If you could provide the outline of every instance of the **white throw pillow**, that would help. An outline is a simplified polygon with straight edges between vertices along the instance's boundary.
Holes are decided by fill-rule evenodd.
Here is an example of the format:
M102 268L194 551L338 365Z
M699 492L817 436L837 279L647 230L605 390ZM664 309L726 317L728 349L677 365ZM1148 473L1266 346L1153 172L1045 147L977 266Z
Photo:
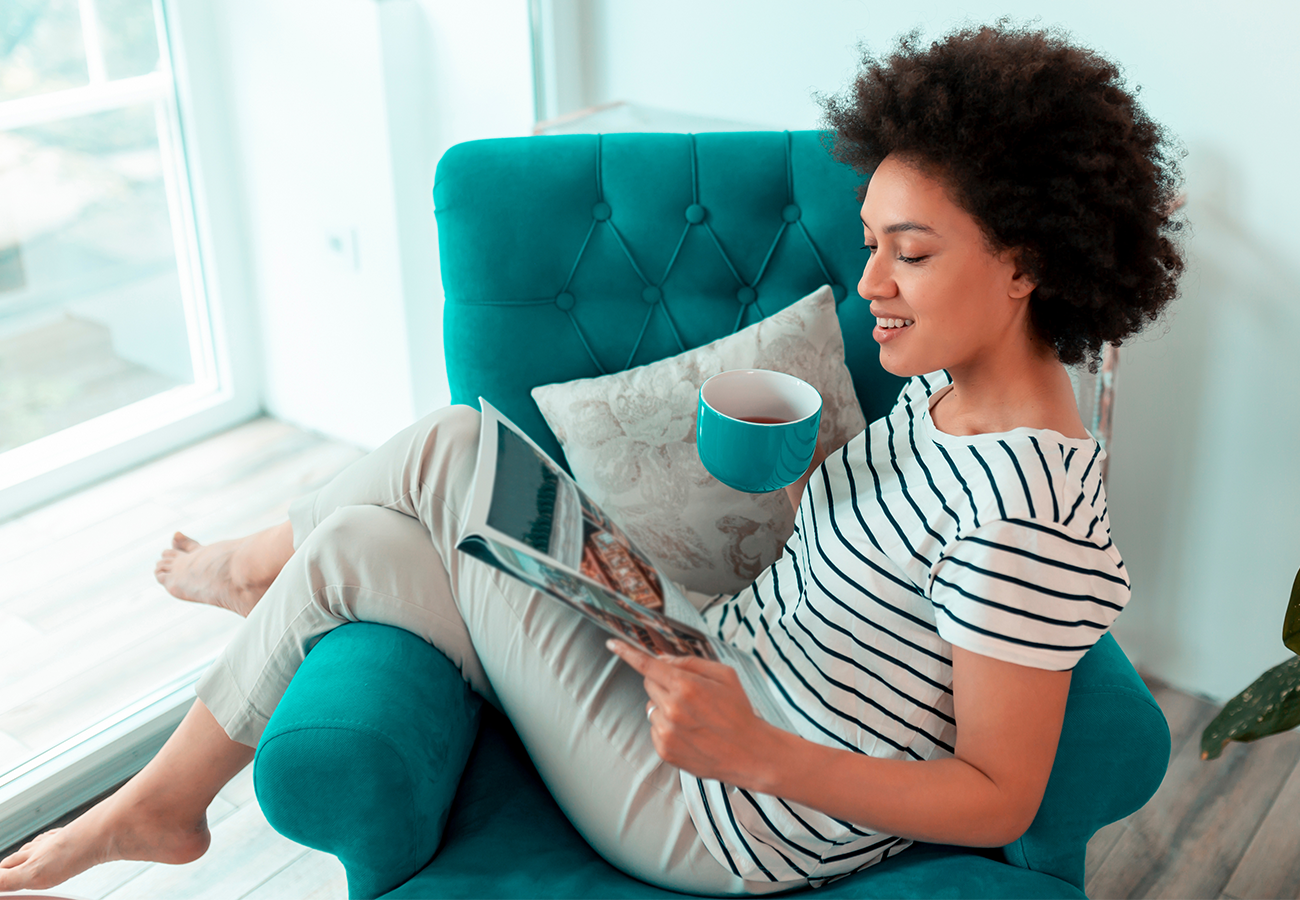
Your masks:
M832 446L843 445L866 426L844 359L844 346L831 287L826 285L783 310L736 333L668 359L605 376L536 387L530 392L563 448L576 481L659 566L664 574L688 589L710 594L739 592L775 561L792 530L794 519L785 492L746 494L724 486L705 471L696 451L697 392L702 383L717 372L740 368L765 368L794 374L818 388L824 399L819 438Z

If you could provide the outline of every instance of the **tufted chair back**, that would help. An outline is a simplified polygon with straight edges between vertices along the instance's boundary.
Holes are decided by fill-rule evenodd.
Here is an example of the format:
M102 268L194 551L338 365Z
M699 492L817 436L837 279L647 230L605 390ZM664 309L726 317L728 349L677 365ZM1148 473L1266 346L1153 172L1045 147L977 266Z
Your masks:
M475 405L480 394L506 413L558 460L564 456L528 392L537 385L608 374L677 354L748 326L829 282L835 291L851 374L867 421L886 413L902 382L880 369L868 304L855 293L864 262L855 190L862 178L832 159L819 131L746 133L573 135L476 141L451 148L439 163L433 192L441 246L446 362L453 402Z

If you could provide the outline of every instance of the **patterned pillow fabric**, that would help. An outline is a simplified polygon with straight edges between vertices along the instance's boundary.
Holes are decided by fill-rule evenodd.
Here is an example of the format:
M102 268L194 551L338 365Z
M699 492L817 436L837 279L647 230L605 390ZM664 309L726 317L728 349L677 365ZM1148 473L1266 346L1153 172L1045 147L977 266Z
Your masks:
M794 374L816 387L824 397L819 440L840 447L866 426L844 359L844 347L831 288L826 285L783 310L736 333L673 357L611 375L537 387L531 393L563 448L575 479L659 566L664 574L688 589L710 594L739 592L775 561L793 528L793 514L784 491L749 495L724 486L705 471L695 448L697 393L704 380L719 372L739 368L765 368Z

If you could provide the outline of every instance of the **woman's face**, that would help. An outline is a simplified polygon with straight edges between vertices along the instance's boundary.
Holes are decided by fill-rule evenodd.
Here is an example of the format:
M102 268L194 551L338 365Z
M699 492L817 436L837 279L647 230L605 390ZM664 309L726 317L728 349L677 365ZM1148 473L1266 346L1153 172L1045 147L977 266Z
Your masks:
M977 221L950 199L944 184L892 155L882 161L870 181L861 211L865 242L871 253L857 289L878 321L872 336L880 343L881 364L889 372L904 377L947 369L957 377L960 370L993 366L1009 352L1021 355L1035 342L1028 323L1028 299L1035 283L1018 270L1013 253L992 254Z

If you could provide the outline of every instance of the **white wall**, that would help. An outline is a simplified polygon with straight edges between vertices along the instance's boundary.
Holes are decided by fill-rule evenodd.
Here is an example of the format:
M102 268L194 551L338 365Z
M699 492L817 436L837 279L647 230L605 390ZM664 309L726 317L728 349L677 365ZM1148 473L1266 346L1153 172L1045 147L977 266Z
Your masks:
M466 3L456 0L387 0L377 5L381 32L395 210L399 237L414 412L418 417L450 402L443 355L442 300L432 189L436 164L447 148L463 140L528 135L534 122L532 67L527 0L495 0Z
M367 447L411 421L413 410L398 267L378 28L373 4L352 0L229 0L223 5L228 87L234 115L264 353L264 402L270 414Z
M369 448L376 446L419 415L445 403L448 396L442 362L441 306L431 192L434 166L444 149L456 140L527 133L532 123L532 88L526 0L499 0L470 4L441 0L227 0L221 5L218 40L226 58L227 95L234 127L263 351L265 407L272 416Z
M811 93L841 90L856 69L858 41L879 52L914 26L933 37L962 22L988 22L1002 15L1067 27L1076 39L1121 62L1149 112L1185 143L1189 216L1194 228L1182 296L1168 322L1122 350L1109 495L1114 534L1133 575L1134 597L1114 633L1137 666L1181 688L1224 699L1289 654L1280 642L1281 618L1300 557L1300 272L1300 230L1291 226L1300 207L1300 185L1293 159L1300 134L1291 99L1300 77L1293 37L1300 32L1300 5L1251 1L1232 4L1103 0L1085 4L1060 0L935 0L922 6L836 0L655 0L573 0L584 49L581 77L566 76L560 112L615 99L786 128L817 127L820 113Z

